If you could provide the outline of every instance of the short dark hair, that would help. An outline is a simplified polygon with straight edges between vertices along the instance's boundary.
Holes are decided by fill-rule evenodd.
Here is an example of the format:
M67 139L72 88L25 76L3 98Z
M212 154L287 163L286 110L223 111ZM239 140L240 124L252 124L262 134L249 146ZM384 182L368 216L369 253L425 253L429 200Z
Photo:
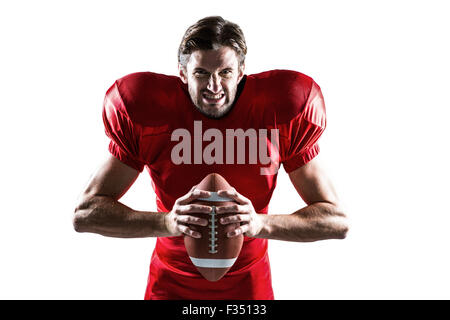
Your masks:
M245 60L245 56L247 52L247 48L243 32L240 27L236 24L226 20L219 16L209 16L198 21L193 25L188 28L183 37L178 50L178 62L185 68L191 53L197 50L210 50L222 46L227 46L235 50L239 60L239 65L242 66Z

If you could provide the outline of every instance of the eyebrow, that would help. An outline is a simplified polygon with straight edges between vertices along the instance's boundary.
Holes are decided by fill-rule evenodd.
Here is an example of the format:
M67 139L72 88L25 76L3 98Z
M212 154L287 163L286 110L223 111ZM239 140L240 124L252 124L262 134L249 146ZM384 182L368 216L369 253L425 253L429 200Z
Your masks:
M192 70L195 71L204 71L209 72L209 71L201 67L196 67ZM234 69L231 67L226 67L222 69L219 71L232 70Z

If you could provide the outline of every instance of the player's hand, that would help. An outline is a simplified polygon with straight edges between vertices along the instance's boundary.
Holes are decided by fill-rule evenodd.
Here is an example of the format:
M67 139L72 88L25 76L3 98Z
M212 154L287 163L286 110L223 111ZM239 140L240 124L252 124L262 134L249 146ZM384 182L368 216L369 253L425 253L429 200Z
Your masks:
M165 217L165 225L171 236L178 236L184 234L196 238L201 238L201 234L189 228L189 225L194 225L205 226L208 224L208 220L189 215L193 213L209 213L212 211L212 207L198 204L191 204L189 203L199 198L207 198L210 196L210 192L196 189L195 185L187 194L181 197L176 200L172 209Z
M232 237L244 234L249 237L254 237L259 234L263 227L263 220L260 215L256 213L254 208L250 200L237 192L233 187L231 190L222 190L218 191L218 195L222 197L227 197L236 201L237 203L232 205L217 207L215 211L219 214L226 213L234 213L236 214L220 219L219 222L223 224L240 223L240 226L227 234L228 237Z

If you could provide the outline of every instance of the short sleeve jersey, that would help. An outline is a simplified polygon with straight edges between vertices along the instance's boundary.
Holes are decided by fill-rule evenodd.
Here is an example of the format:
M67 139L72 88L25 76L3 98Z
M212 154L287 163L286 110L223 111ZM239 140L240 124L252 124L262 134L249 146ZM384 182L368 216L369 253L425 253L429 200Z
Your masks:
M217 119L206 117L192 104L187 87L179 77L147 72L134 73L117 80L107 91L104 102L103 117L106 133L110 139L109 150L117 159L140 172L146 169L150 175L155 194L158 212L169 212L177 199L186 193L207 175L214 172L221 175L240 193L251 200L257 213L267 214L269 202L276 185L277 171L281 164L288 173L304 165L319 153L318 140L326 126L325 106L320 88L310 77L298 72L286 70L273 70L257 74L245 75L239 84L233 108L224 116ZM192 264L185 250L183 236L158 238L151 260L146 299L273 299L269 262L267 252L267 240L245 237L240 255L228 273L217 282L210 282L204 279Z

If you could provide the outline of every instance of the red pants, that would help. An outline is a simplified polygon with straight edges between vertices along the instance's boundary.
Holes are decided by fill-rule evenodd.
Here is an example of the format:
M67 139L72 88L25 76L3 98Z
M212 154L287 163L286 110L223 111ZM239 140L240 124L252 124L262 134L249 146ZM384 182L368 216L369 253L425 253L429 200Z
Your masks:
M189 274L182 274L159 259L158 256L154 250L151 261L147 287L145 295L145 300L254 300L274 300L272 285L270 266L267 251L263 257L254 263L247 267L238 271L227 273L221 280L214 282L210 282L199 275Z

